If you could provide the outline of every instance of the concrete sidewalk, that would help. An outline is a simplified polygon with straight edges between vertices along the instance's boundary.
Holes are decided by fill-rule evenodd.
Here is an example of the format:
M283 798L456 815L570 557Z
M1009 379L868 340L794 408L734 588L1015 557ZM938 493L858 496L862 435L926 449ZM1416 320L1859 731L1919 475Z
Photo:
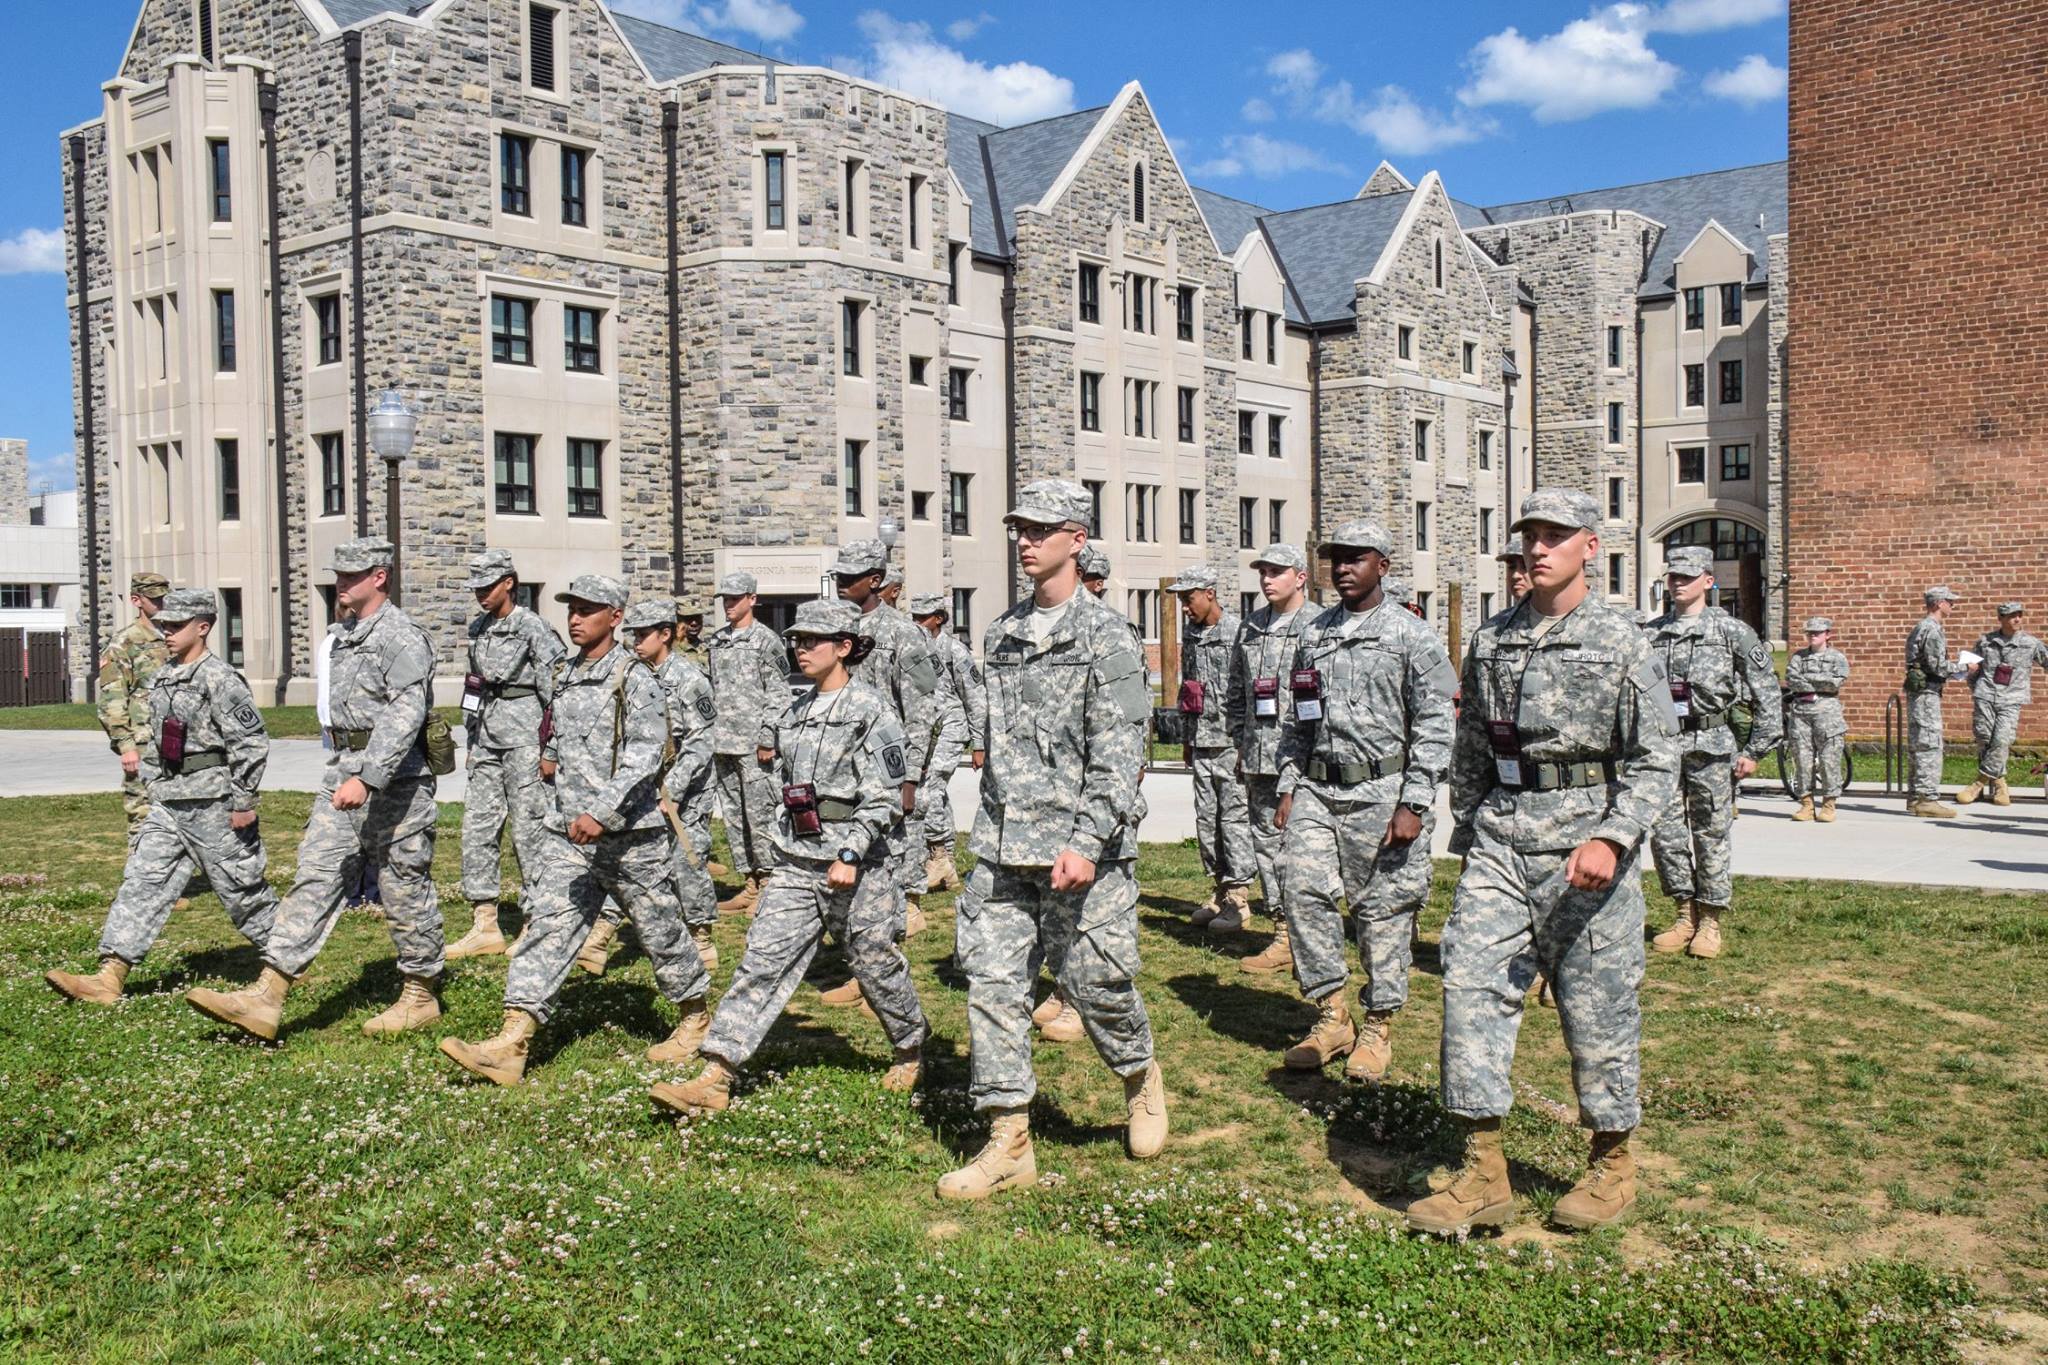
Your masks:
M1734 869L1739 875L1828 879L2048 892L2048 805L2031 791L2011 808L1974 804L1953 821L1923 821L1906 816L1902 799L1868 787L1854 790L1839 803L1840 818L1833 826L1792 822L1792 802L1755 784L1740 800L1734 836ZM99 733L83 731L0 731L0 798L117 791L118 767ZM1148 773L1143 790L1150 809L1140 835L1147 842L1177 842L1194 836L1192 779L1184 772L1157 770ZM311 791L320 787L327 756L317 740L274 740L265 783L269 789ZM953 778L951 793L959 820L970 821L978 803L978 774L965 767ZM463 800L464 780L459 770L439 783L438 798L451 803ZM1435 842L1440 855L1449 835L1441 797Z

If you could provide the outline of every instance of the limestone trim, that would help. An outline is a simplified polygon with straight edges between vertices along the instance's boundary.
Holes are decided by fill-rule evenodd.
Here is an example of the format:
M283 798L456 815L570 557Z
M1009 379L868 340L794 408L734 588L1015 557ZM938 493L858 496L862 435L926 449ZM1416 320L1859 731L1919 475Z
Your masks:
M1324 378L1320 387L1327 392L1354 389L1375 389L1426 392L1437 396L1458 398L1477 403L1500 406L1500 390L1479 384L1469 384L1411 373L1392 375L1371 375ZM1579 424L1589 428L1604 425L1604 419ZM1571 422L1546 423L1546 428L1571 426Z
M1709 233L1718 234L1746 259L1752 263L1750 269L1754 269L1755 253L1714 219L1710 218L1674 259L1674 266L1683 262ZM1754 287L1745 281L1745 288Z
M1674 511L1658 522L1644 527L1646 539L1655 542L1684 525L1704 519L1726 519L1736 521L1769 537L1765 510L1750 502L1716 498L1708 498Z

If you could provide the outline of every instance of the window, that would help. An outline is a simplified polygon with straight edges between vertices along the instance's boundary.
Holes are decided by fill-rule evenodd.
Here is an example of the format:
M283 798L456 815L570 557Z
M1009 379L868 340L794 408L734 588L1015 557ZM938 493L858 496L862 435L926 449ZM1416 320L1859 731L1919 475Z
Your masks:
M1704 290L1700 287L1691 287L1683 290L1684 330L1700 330L1704 324Z
M842 485L844 490L843 505L847 517L865 517L864 476L864 441L848 440L844 443Z
M1256 610L1261 599L1259 594L1248 591L1240 591L1239 598L1240 618L1247 618Z
M1431 432L1431 424L1428 420L1418 419L1413 422L1413 447L1414 457L1417 462L1425 462L1431 458L1430 436Z
M230 144L225 140L216 139L208 141L213 221L223 223L232 221L232 205Z
M1156 330L1156 309L1151 306L1156 288L1156 281L1147 276L1131 273L1126 276L1129 330L1139 333L1150 333Z
M223 615L220 623L222 634L221 643L223 658L231 666L239 668L245 663L245 632L242 593L239 588L222 588L221 592Z
M1132 214L1134 222L1145 223L1147 204L1144 165L1141 163L1133 166L1132 181Z
M1616 521L1623 520L1625 515L1625 481L1619 477L1610 477L1607 481L1607 519Z
M232 373L237 369L235 296L232 290L215 290L212 295L214 319L216 370L221 373Z
M1134 483L1129 485L1131 540L1135 542L1158 542L1162 529L1159 523L1159 488L1154 485Z
M965 537L971 535L970 504L970 491L972 474L952 471L948 480L948 516L950 533L955 536Z
M1268 505L1268 542L1277 543L1284 541L1284 515L1285 501L1280 499L1272 499Z
M535 510L534 448L537 438L529 434L495 433L494 442L495 510L502 514L533 514Z
M1269 365L1278 365L1278 358L1280 321L1278 315L1268 314L1266 318L1266 360Z
M197 15L198 43L202 60L208 63L214 62L214 29L212 0L198 0Z
M1283 458L1283 417L1278 414L1269 414L1267 420L1267 453L1269 458L1278 459Z
M341 338L342 328L340 295L336 293L319 296L311 300L315 315L317 341L316 364L323 365L337 363L341 360Z
M601 310L567 305L564 310L565 364L568 371L580 373L597 373L601 372L600 331Z
M1743 400L1743 362L1738 359L1721 361L1719 365L1719 401L1725 405L1740 404Z
M1238 414L1238 454L1250 455L1255 453L1255 432L1256 414L1241 409Z
M1683 367L1684 373L1684 402L1686 407L1700 407L1704 405L1704 364L1687 364Z
M1624 590L1624 557L1619 554L1609 554L1607 566L1607 593L1612 596L1620 596Z
M952 630L957 637L971 646L973 637L972 602L974 589L970 588L955 588L952 592Z
M1102 511L1104 487L1103 480L1088 480L1083 482L1090 499L1090 517L1088 531L1089 536L1094 539L1099 539L1102 534Z
M533 363L531 343L533 301L494 294L491 299L492 341L492 360L497 363L529 366Z
M1135 380L1126 382L1127 433L1135 438L1156 439L1158 435L1156 411L1157 382Z
M603 516L602 469L603 442L594 439L570 438L567 443L567 515L572 518L599 518Z
M912 174L908 182L906 240L909 249L920 249L923 244L923 220L926 210L926 177Z
M767 230L783 230L786 226L786 203L785 154L780 151L763 152L763 227Z
M318 591L323 604L325 614L324 621L331 626L338 618L337 590L335 584L318 584Z
M1079 321L1086 323L1100 323L1101 266L1094 264L1083 263L1078 267L1077 282L1077 304Z
M1253 498L1241 498L1238 504L1238 544L1240 549L1255 549L1255 524L1257 500Z
M1191 342L1195 340L1195 290L1188 286L1182 286L1176 292L1175 306L1176 312L1176 332L1179 340Z
M1420 591L1415 594L1415 602L1416 612L1420 619L1428 621L1430 616L1433 594L1427 591Z
M1184 545L1194 545L1197 541L1198 504L1198 490L1190 488L1178 489L1179 542Z
M1729 518L1708 518L1689 523L1666 536L1663 542L1667 550L1686 545L1710 546L1716 561L1738 561L1747 554L1762 554L1765 544L1763 532ZM1720 591L1722 607L1733 614L1729 591L1725 588Z
M525 217L531 217L531 165L532 139L512 134L500 134L500 149L501 211L507 214Z
M1623 329L1617 325L1609 325L1606 329L1606 364L1609 369L1619 369L1623 367Z
M33 606L33 585L22 583L0 583L0 609L11 610L26 610Z
M862 345L861 330L864 305L857 300L844 300L842 304L842 371L846 376L859 377L862 373Z
M216 441L220 518L224 522L239 520L239 460L238 439L223 438Z
M1739 284L1725 284L1720 286L1720 299L1721 325L1739 327L1743 320L1743 285Z
M958 305L961 301L962 258L966 248L958 244L948 244L948 271L947 300L950 305Z
M1720 477L1723 482L1746 481L1751 478L1751 462L1750 445L1746 444L1728 444L1720 446Z
M1481 621L1490 620L1495 613L1494 611L1495 593L1488 591L1482 591L1479 596Z
M1399 325L1397 329L1397 356L1399 360L1408 361L1413 360L1413 349L1414 327L1407 325Z
M1444 253L1442 240L1433 241L1433 287L1439 291L1445 288L1444 264Z
M556 12L552 7L531 3L528 7L529 32L528 55L528 82L535 89L553 91L557 88L556 71Z
M1427 552L1430 547L1430 532L1432 505L1426 502L1415 502L1414 529L1415 548L1417 552Z
M1141 637L1147 640L1156 639L1158 632L1157 605L1157 591L1148 589L1132 589L1129 594L1129 618Z
M1479 470L1486 471L1492 469L1493 441L1494 432L1482 428L1477 434L1477 462Z
M914 386L928 386L928 370L929 358L920 356L910 356L909 361L909 383Z
M1623 443L1624 425L1624 405L1619 402L1611 402L1606 405L1606 437L1608 445L1619 445Z
M1705 484L1705 447L1681 447L1676 450L1677 482L1681 484Z
M1096 432L1101 430L1101 388L1102 374L1083 370L1080 374L1080 425L1082 430Z
M855 158L847 158L843 164L842 205L842 234L847 237L857 238L860 234L859 192L862 178L863 162Z
M586 186L589 152L583 148L564 146L561 150L560 164L561 178L561 221L565 226L587 226L587 190Z
M1240 309L1241 358L1248 361L1253 359L1253 339L1254 311L1249 309Z
M926 491L912 491L910 495L911 520L916 521L929 521L929 505L931 494Z
M1464 341L1461 347L1461 374L1468 378L1475 376L1477 367L1477 344L1470 341Z
M542 584L537 582L522 581L516 582L513 591L514 604L538 613L542 599Z
M1477 530L1477 542L1480 553L1490 553L1493 545L1493 509L1481 507L1478 511Z
M949 420L969 421L968 396L968 386L971 370L955 367L948 370L947 398Z
M345 511L345 495L346 461L343 435L337 432L318 434L315 439L319 454L321 477L321 514L325 516L340 515Z
M1196 441L1196 390L1182 385L1177 391L1177 433L1179 442L1190 444Z

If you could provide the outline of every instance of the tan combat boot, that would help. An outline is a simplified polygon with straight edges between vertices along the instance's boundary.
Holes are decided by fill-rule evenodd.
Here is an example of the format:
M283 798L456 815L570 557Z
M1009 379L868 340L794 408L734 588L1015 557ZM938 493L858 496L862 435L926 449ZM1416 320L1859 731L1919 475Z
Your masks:
M921 1077L921 1045L894 1050L891 1065L885 1073L880 1083L883 1090L906 1094L915 1090Z
M1525 992L1523 999L1525 1007L1532 1003L1541 1006L1555 1007L1549 981L1543 973L1538 972Z
M1127 1151L1132 1158L1142 1160L1157 1156L1163 1150L1168 1134L1167 1099L1161 1070L1155 1058L1140 1075L1124 1078L1127 1110Z
M1683 899L1676 902L1677 911L1675 919L1669 928L1652 939L1652 947L1658 952L1676 952L1685 948L1693 939L1697 926L1696 911L1693 901Z
M472 928L446 950L445 957L449 960L457 960L473 956L504 955L508 948L498 923L498 907L495 901L481 901L474 904Z
M1064 1000L1056 987L1034 1010L1031 1016L1032 1023L1036 1026L1043 1028L1059 1015L1064 1007Z
M1910 801L1908 809L1910 815L1920 818L1935 819L1951 819L1956 817L1957 813L1955 809L1931 798L1916 798Z
M255 984L240 991L230 993L201 988L188 992L185 998L189 1005L207 1017L228 1024L264 1041L275 1041L279 1028L283 1003L291 980L273 967L265 966Z
M1079 1011L1069 1002L1062 1000L1060 1011L1041 1028L1041 1034L1047 1041L1061 1043L1076 1041L1084 1036L1085 1030Z
M921 894L906 894L906 917L905 938L913 937L927 930L928 923L921 901Z
M1190 921L1197 927L1205 927L1221 913L1224 891L1220 883L1212 886L1209 897L1190 914Z
M1286 922L1276 917L1274 938L1260 953L1244 960L1240 965L1243 971L1254 974L1271 974L1291 968L1293 961L1290 939Z
M956 892L962 889L963 882L954 859L954 848L951 841L931 843L927 865L927 889Z
M1812 822L1815 818L1815 806L1813 798L1809 795L1801 798L1797 809L1791 819L1796 822Z
M574 960L575 966L590 974L604 976L618 937L617 925L601 917L594 922Z
M826 1004L840 1007L856 1005L864 998L857 978L848 980L837 986L820 990L820 1000Z
M1697 929L1687 948L1689 955L1702 959L1713 959L1719 955L1722 945L1722 935L1720 918L1724 911L1723 907L1698 905L1695 910L1698 917Z
M668 1039L650 1047L646 1053L647 1060L659 1063L680 1062L695 1056L709 1031L710 1017L704 998L700 996L680 1003L680 1019Z
M1391 1024L1393 1010L1368 1010L1359 1024L1356 1041L1349 1055L1344 1071L1344 1079L1376 1085L1383 1079L1391 1061Z
M1002 1190L1035 1186L1038 1176L1026 1108L991 1110L992 1121L989 1140L980 1152L964 1166L943 1176L937 1184L937 1195L945 1200L977 1200L986 1198Z
M690 926L689 932L693 944L707 973L715 972L719 962L719 951L715 942L712 929L708 926Z
M697 1076L684 1083L662 1083L651 1087L650 1096L658 1105L687 1117L693 1117L705 1111L723 1111L730 1105L732 1085L736 1078L735 1072L724 1063L714 1058L708 1058Z
M1284 1054L1284 1065L1291 1070L1318 1071L1335 1058L1345 1055L1356 1042L1356 1034L1343 993L1340 989L1332 992L1321 1001L1316 1022L1304 1039Z
M1585 1176L1553 1206L1552 1221L1569 1229L1590 1230L1611 1224L1623 1216L1636 1200L1635 1164L1629 1146L1630 1132L1593 1133L1589 1168Z
M725 864L715 859L707 859L705 867L706 874L715 879L720 879L731 875L731 869Z
M750 913L759 899L765 879L759 872L749 872L745 883L733 896L718 902L716 908L719 914L733 916Z
M1503 1226L1512 1218L1513 1194L1502 1144L1500 1118L1467 1120L1467 1149L1464 1162L1445 1188L1410 1205L1406 1215L1410 1230L1450 1237L1466 1227Z
M2001 777L1993 780L1990 801L1995 806L2005 807L2012 805L2012 799L2009 787L2005 778Z
M523 1010L508 1007L504 1012L501 1030L492 1038L473 1044L454 1037L442 1038L438 1049L464 1069L499 1086L513 1086L521 1082L527 1061L529 1043L537 1029L534 1017Z
M1226 934L1240 932L1250 914L1249 887L1242 885L1228 886L1222 890L1218 914L1209 921L1206 927L1210 934Z
M389 1036L421 1027L440 1017L442 1013L437 994L438 980L407 975L397 1001L364 1023L363 1032L369 1036Z
M1974 803L1983 795L1989 783L1980 775L1956 794L1955 801L1956 806L1966 806Z
M116 956L102 957L97 973L82 975L55 970L45 973L44 980L56 992L73 1000L106 1005L113 1004L121 998L125 981L131 965Z
M1833 823L1836 819L1836 798L1828 797L1823 800L1814 817L1817 822L1826 823Z

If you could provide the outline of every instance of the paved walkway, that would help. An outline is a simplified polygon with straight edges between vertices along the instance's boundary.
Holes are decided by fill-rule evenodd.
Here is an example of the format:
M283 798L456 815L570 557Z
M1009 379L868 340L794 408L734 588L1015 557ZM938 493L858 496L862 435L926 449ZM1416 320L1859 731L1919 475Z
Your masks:
M1735 826L1734 870L1739 874L2048 892L2048 806L2033 789L2008 809L1977 803L1952 821L1925 821L1906 817L1902 800L1874 788L1854 791L1840 802L1840 819L1831 826L1792 823L1792 804L1773 790L1755 787L1738 802L1742 817ZM118 768L99 733L78 731L0 731L0 798L116 791ZM1184 772L1153 771L1143 784L1150 811L1141 833L1148 842L1173 842L1193 837L1192 784ZM265 785L276 790L315 790L319 787L326 756L316 740L275 740ZM950 789L961 820L969 819L977 803L977 774L964 767ZM465 785L460 770L439 783L443 801L461 802ZM1439 854L1448 836L1447 821L1439 819L1436 838Z

